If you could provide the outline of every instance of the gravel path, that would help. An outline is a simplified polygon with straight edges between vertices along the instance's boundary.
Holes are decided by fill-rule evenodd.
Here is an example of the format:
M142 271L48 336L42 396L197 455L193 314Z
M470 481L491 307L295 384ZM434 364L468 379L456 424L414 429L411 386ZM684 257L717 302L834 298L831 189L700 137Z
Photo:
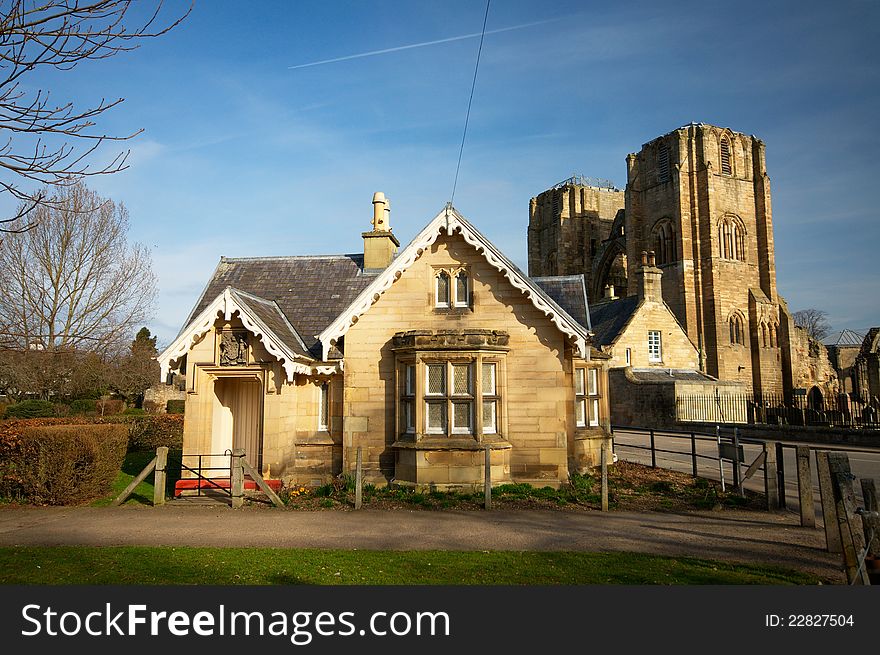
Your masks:
M845 583L839 556L825 553L823 529L801 528L794 514L731 510L678 513L642 512L567 512L534 510L462 511L285 511L252 507L236 510L217 505L183 506L172 503L163 507L77 508L0 507L0 546L25 545L162 545L189 546L426 550L626 551L778 565L806 571L836 583Z

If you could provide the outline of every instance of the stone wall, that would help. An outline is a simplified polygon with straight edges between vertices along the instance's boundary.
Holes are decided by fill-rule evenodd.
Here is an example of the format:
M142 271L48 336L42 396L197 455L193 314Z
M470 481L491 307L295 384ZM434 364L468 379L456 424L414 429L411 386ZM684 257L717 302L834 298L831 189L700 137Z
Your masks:
M706 372L721 379L751 381L753 364L748 345L730 347L729 319L734 312L748 318L750 288L758 289L772 303L777 302L769 187L764 158L764 144L757 138L708 125L692 123L644 145L640 152L627 157L628 171L626 222L627 255L631 259L642 251L656 249L657 226L665 222L672 224L675 246L674 262L660 264L664 271L663 290L665 299L693 342L706 353ZM724 221L736 222L743 236L743 260L724 256L719 229ZM723 138L729 146L731 171L722 172L720 147ZM633 273L630 279L630 293L636 293L637 281ZM662 151L668 154L668 166L661 166Z
M696 349L664 303L645 300L636 311L631 320L614 344L606 350L612 357L608 365L612 368L630 366L637 368L669 368L699 370L699 356ZM661 332L661 362L650 362L648 355L648 330L657 330ZM626 360L626 350L630 350L630 364ZM617 402L616 395L613 402Z
M438 485L454 484L470 475L478 475L478 460L463 449L458 455L412 454L406 449L392 447L398 439L396 361L393 340L395 334L409 330L502 330L510 336L500 378L500 437L511 446L509 454L493 453L493 466L500 466L496 480L510 479L544 485L557 485L569 477L569 436L575 434L572 359L563 335L532 302L459 236L440 236L349 330L345 337L345 444L344 467L354 466L353 447L362 444L368 477L380 482L394 477L397 465L401 474L418 463L413 457L446 458L423 482ZM435 309L433 295L436 268L466 266L472 281L471 307L455 311Z
M596 301L600 298L593 295L593 277L594 261L601 243L610 237L612 222L624 206L624 192L612 189L586 186L572 183L543 192L530 200L528 236L528 263L529 275L533 277L556 275L584 274L590 302Z
M793 388L811 390L814 386L820 390L824 399L830 401L834 399L840 388L837 374L828 357L827 348L820 342L810 337L804 329L795 326L790 332L789 337L792 356L792 378Z
M182 376L175 376L175 380L173 384L158 383L153 385L144 392L144 404L149 407L148 403L152 404L156 413L166 413L167 402L170 400L186 400L186 394L185 387L186 381Z

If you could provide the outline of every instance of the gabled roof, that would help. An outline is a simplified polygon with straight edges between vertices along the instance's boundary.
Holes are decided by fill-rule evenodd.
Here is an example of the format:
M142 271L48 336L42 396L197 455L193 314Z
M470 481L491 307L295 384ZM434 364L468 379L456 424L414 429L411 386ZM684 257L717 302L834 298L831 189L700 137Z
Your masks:
M590 330L591 324L584 275L580 275L531 277L531 279L552 299L584 327Z
M228 321L235 312L246 329L259 338L268 352L281 362L289 381L297 373L311 374L314 361L297 332L289 323L275 302L227 286L193 320L189 321L173 343L164 350L157 358L162 370L162 378L166 376L172 362L182 358L198 340L211 329L221 313Z
M613 300L604 300L589 307L595 346L609 346L618 338L630 321L639 306L639 301L637 295L633 295Z
M325 361L330 349L348 330L436 240L442 232L449 235L460 234L464 240L484 256L487 262L501 273L541 311L573 342L575 347L583 357L590 357L586 344L590 341L589 331L561 307L499 250L452 206L448 204L398 255L386 269L379 274L319 336Z
M375 274L363 273L363 255L330 255L322 256L261 257L257 258L222 258L185 324L183 332L190 324L227 286L275 304L285 320L298 335L309 355L316 359L321 358L321 349L317 337L375 278Z

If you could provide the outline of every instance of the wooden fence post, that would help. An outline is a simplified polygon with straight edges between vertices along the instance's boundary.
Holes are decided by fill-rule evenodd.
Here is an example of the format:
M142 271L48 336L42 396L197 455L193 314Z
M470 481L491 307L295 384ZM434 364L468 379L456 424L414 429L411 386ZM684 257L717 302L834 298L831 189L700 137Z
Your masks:
M154 506L165 505L166 471L167 465L168 447L161 446L156 449L156 465L154 475L154 497L153 502Z
M491 450L489 445L485 445L484 464L484 509L491 510L492 501L491 480Z
M362 446L357 446L356 465L355 488L355 509L357 510L361 508L362 502L362 488L363 484L362 463Z
M855 512L855 507L852 481L853 477L851 473L848 456L843 453L829 453L828 458L836 507L842 547L844 564L849 584L871 584L864 566L863 559L866 553L865 549L863 529L859 518Z
M827 451L816 451L815 455L818 475L824 527L826 539L826 550L830 553L842 553L842 548L835 502Z
M813 495L813 489L811 472L810 467L810 448L807 446L796 446L796 453L798 488L800 511L800 521L802 527L816 527L816 522L815 507Z
M141 482L154 470L158 459L154 457L151 461L141 472L125 489L121 494L115 498L111 504L115 506L121 505Z
M690 434L691 446L692 468L692 476L696 478L698 475L698 468L695 433L691 432Z
M860 481L864 500L865 512L862 516L867 552L875 557L880 556L880 515L878 515L878 502L874 480L867 478L862 478Z
M776 446L777 483L777 488L779 492L779 508L782 509L786 508L786 495L785 478L784 455L784 445L781 443L777 443Z
M608 501L608 485L607 462L607 448L603 445L601 449L601 511L607 512L609 508Z
M656 468L656 461L655 438L655 433L653 429L650 431L650 435L651 457L652 462L651 464L652 468Z
M231 485L232 507L239 508L243 506L244 496L244 474L242 461L246 452L242 449L234 449L231 458Z
M777 467L777 450L775 442L765 442L764 447L765 460L764 463L764 479L766 503L768 511L773 511L780 508L780 498L784 493L784 489L779 489L778 485L779 483Z

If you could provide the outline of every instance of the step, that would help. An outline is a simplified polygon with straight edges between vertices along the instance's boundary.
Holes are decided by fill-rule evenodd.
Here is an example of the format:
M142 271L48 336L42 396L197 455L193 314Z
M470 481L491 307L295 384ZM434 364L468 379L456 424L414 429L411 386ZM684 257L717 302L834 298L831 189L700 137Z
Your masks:
M230 488L230 480L227 478L220 478L208 480L200 478L186 478L178 480L175 484L174 496L179 497L185 491L207 490L228 489ZM265 479L266 484L276 493L280 491L282 484L281 479ZM259 488L253 479L245 478L244 485L245 490L258 490Z

